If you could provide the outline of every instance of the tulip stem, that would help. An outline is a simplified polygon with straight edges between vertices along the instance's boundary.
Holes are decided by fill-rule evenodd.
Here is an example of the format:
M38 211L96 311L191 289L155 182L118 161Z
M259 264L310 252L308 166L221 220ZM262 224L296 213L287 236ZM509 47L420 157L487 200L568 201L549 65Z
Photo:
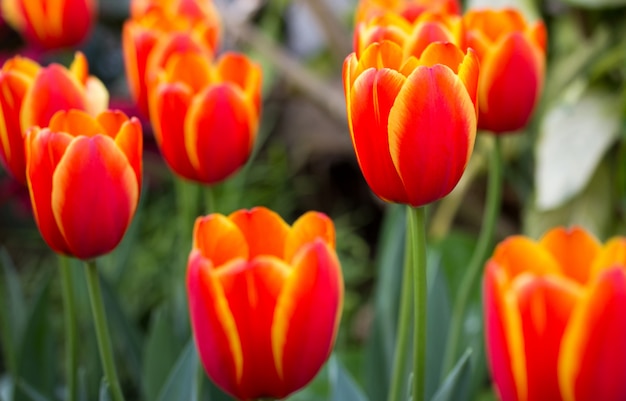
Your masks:
M77 396L77 367L78 361L77 326L76 311L74 297L73 281L71 267L67 256L59 255L59 265L62 282L62 298L65 317L66 364L67 398L68 401L75 401Z
M425 219L425 211L424 207L411 208L408 214L409 216L408 227L411 246L411 257L413 268L414 317L413 372L413 401L423 401L425 394L425 366L426 344L427 302L427 277Z
M100 285L99 277L95 260L86 261L86 271L89 295L100 356L102 365L107 383L108 383L111 394L114 401L124 401L124 397L122 393L114 363L111 341L103 301Z
M459 288L452 313L451 322L447 342L443 367L443 373L444 377L453 369L456 360L459 340L463 330L463 323L465 319L466 308L470 301L470 297L483 266L487 253L491 247L497 221L501 206L502 178L502 157L500 139L494 135L494 145L490 155L489 162L487 196L482 226L477 244Z
M404 379L406 379L406 363L409 352L409 341L411 318L413 293L412 282L413 273L411 237L407 235L406 240L404 268L402 280L402 284L397 326L396 339L394 354L394 362L391 379L391 383L387 400L390 401L399 401L409 398L401 396L403 389L407 388Z

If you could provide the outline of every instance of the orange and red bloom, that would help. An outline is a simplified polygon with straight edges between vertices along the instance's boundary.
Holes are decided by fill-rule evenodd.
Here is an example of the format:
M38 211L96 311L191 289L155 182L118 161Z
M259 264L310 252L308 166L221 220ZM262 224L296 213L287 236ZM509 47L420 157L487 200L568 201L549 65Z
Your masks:
M519 130L526 126L539 99L543 86L545 71L545 59L547 35L544 24L540 21L529 25L519 11L512 9L494 10L470 10L463 16L467 45L475 50L479 57L481 70L478 91L479 116L478 128L491 131L497 134Z
M25 167L24 134L32 126L45 127L54 113L60 110L67 110L73 108L84 110L94 115L106 110L108 103L108 92L100 80L89 75L87 62L83 54L77 53L69 69L54 63L46 67L41 67L35 62L27 58L17 56L5 62L0 71L0 161L12 176L21 182L26 183Z
M452 43L434 42L426 46L420 54L406 54L401 46L388 40L370 45L359 56L353 53L344 62L343 75L349 127L358 162L365 178L373 192L386 201L421 206L442 198L454 188L463 173L473 149L476 132L476 90L478 78L478 59L471 49L464 53Z
M213 214L196 219L193 237L193 247L189 259L187 282L191 320L196 345L206 372L218 386L239 400L249 400L267 397L281 399L306 385L317 373L330 354L339 324L343 297L343 278L335 250L335 231L332 221L322 213L308 212L290 226L277 214L265 208L258 207L251 210L239 210L228 216Z
M537 242L522 236L511 237L499 244L487 265L484 277L484 311L488 360L497 391L503 401L563 400L568 401L601 400L626 400L626 313L626 237L613 238L603 245L581 228L564 229L556 227Z
M391 12L399 15L411 22L425 11L444 14L460 14L461 8L458 0L360 0L355 13L355 18L356 24L367 21L372 18L386 14Z
M38 227L46 243L57 253L69 255L86 260L108 253L118 245L130 223L138 203L142 178L142 130L139 121L116 111L105 111L94 118L83 111L74 109L67 111L59 111L52 118L47 128L32 127L25 138L28 184L32 206Z
M243 55L235 53L225 53L214 63L204 54L193 51L179 51L171 55L157 77L150 93L150 113L156 139L165 160L171 169L180 176L200 183L211 184L224 180L245 164L252 150L257 133L261 109L261 68Z
M122 33L122 41L126 74L129 84L130 92L141 111L148 117L148 87L159 69L163 67L167 58L172 52L188 50L192 48L197 51L201 51L212 57L218 45L220 33L220 23L219 16L211 1L185 0L145 0L131 2L131 18L125 22Z
M93 25L98 6L97 0L2 0L2 10L6 19L27 41L44 49L54 49L74 46L80 44L89 34Z

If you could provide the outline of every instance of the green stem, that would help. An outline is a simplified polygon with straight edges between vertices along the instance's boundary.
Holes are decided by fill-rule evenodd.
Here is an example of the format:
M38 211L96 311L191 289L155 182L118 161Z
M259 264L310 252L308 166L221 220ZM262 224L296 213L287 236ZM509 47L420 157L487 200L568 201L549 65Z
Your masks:
M182 239L191 238L195 220L198 216L199 205L198 202L199 196L198 189L198 185L176 176L175 178L174 176L178 217L180 234ZM184 240L185 245L190 241Z
M502 158L500 141L498 137L494 135L494 146L491 152L489 163L487 197L482 225L477 244L459 288L452 313L443 367L443 373L445 377L453 368L456 360L460 337L463 330L463 324L467 306L471 295L481 271L488 252L491 247L496 225L500 210L501 204L502 180Z
M405 372L406 368L406 362L409 352L409 339L411 319L412 302L412 279L413 275L412 268L412 247L410 241L410 236L406 235L406 241L404 271L403 272L401 294L397 325L396 340L394 354L394 362L391 379L391 383L387 400L390 401L402 401L402 391L406 384L404 380L406 376Z
M115 366L106 315L101 292L99 277L95 260L86 261L86 271L89 295L96 333L99 351L106 381L107 381L114 401L124 401Z
M195 380L195 384L193 389L193 393L192 400L197 401L202 401L202 387L205 375L204 369L202 363L199 358L197 358L196 375Z
M66 256L59 255L59 265L62 281L62 292L65 320L66 362L66 377L67 383L68 401L75 401L77 397L77 370L78 361L77 324L73 285L73 281L71 268L69 260Z
M209 185L205 187L204 195L205 199L205 207L204 214L208 215L209 214L216 212L216 205L214 189L212 186Z
M427 304L426 249L425 218L425 210L423 206L416 208L409 208L409 224L408 229L412 250L411 250L413 270L414 300L414 350L413 367L413 401L423 401L425 393L425 367L426 345Z

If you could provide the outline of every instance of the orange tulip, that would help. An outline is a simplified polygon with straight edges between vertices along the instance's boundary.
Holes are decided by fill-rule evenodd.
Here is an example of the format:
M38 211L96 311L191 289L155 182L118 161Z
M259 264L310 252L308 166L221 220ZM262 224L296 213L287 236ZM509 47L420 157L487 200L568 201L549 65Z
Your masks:
M547 233L538 243L521 236L511 237L499 244L487 265L484 277L484 312L488 360L497 391L502 401L523 401L546 400L555 401L626 400L626 313L626 238L615 238L603 246L583 229L577 228L570 229L556 228Z
M478 93L479 114L478 127L499 134L524 128L528 122L542 91L545 72L545 58L547 35L544 24L540 21L529 25L519 11L511 9L497 10L476 10L467 12L463 17L467 38L467 45L476 50L481 63L481 70Z
M2 10L6 19L28 42L46 49L55 49L78 45L88 36L94 22L98 6L96 0L2 0Z
M102 83L96 78L88 75L88 64L83 54L77 53L73 62L69 69L57 64L53 64L42 68L35 62L27 58L17 56L5 62L0 72L0 160L10 174L26 185L24 140L23 136L29 127L36 126L45 127L55 112L72 108L85 110L94 115L106 109L108 102L108 92Z
M136 210L140 192L142 172L142 128L137 118L129 118L120 111L105 111L94 118L80 110L73 109L68 111L59 111L52 118L47 128L32 127L25 140L26 146L28 183L31 201L38 227L45 241L56 252L87 260L107 253L114 249L122 238Z
M354 36L354 47L357 57L361 56L362 52L372 43L390 40L401 46L404 52L402 57L407 58L411 55L419 57L425 48L432 42L452 42L460 48L465 48L461 17L453 14L434 13L426 11L422 13L412 22L395 13L387 13L370 19L357 25Z
M371 189L381 198L387 201L419 206L432 202L448 194L458 182L472 153L476 132L476 88L478 77L478 59L470 48L466 55L452 43L435 42L428 45L419 57L412 55L405 56L401 47L390 41L372 44L365 49L360 58L353 52L344 63L343 73L348 119L352 142L363 174Z
M278 214L259 206L251 210L239 210L228 216L214 214L198 218L195 225L187 275L187 283L191 320L196 345L206 372L219 387L239 400L266 398L281 399L306 385L317 373L330 354L338 328L343 301L343 281L340 265L335 252L335 231L332 221L322 213L309 212L300 217L290 228Z
M207 184L212 184L223 180L238 170L247 160L254 145L260 116L261 100L261 68L243 55L226 52L214 65L202 54L192 51L172 53L150 92L150 115L158 145L166 162L175 173L187 179Z
M453 14L460 15L461 8L458 0L360 0L355 13L355 26L361 22L365 22L374 17L386 14L392 12L400 15L412 23L420 14L426 11L438 13Z
M138 18L156 9L171 15L169 16L181 15L189 18L215 22L219 22L219 15L217 10L211 0L131 0L130 5L130 12L131 18Z
M179 12L177 8L159 7L148 4L133 3L136 9L146 9L145 15L136 10L137 16L125 22L122 33L122 43L126 73L131 94L141 111L147 116L149 111L148 100L148 86L159 68L163 67L169 52L180 51L191 48L213 55L218 44L220 32L219 15L210 7L211 12L193 17ZM180 0L180 5L189 1ZM172 48L173 44L179 44L179 47ZM184 46L180 45L181 40L185 42ZM186 35L186 39L180 38Z

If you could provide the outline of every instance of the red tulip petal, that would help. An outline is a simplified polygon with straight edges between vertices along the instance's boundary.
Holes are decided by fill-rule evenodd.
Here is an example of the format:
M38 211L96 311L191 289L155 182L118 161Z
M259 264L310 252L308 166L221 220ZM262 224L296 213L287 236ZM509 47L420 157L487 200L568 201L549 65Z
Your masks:
M211 184L224 180L242 167L247 161L251 151L257 128L257 117L252 105L246 101L241 90L231 84L221 84L210 86L194 98L189 108L185 123L185 144L191 163L198 173L200 181L207 184Z
M278 372L286 384L286 392L291 393L306 385L317 373L330 354L340 319L343 300L343 280L338 259L334 251L319 238L300 252L293 262L293 268L277 301L272 328L272 346Z
M461 176L472 152L476 133L476 119L475 110L467 90L460 79L447 67L440 65L429 67L419 67L411 74L398 94L389 114L389 147L393 163L401 178L408 197L408 203L414 206L421 206L437 200L446 195L455 187Z
M384 41L380 43L374 43L367 47L359 59L358 64L351 73L354 82L363 72L371 68L378 70L387 69L398 71L400 71L405 61L402 48L397 44L391 41Z
M55 219L52 208L53 173L73 138L70 134L52 132L48 129L33 128L28 133L25 140L27 159L27 171L28 183L31 201L35 219L42 236L48 245L56 252L64 254L71 254L70 248L62 234Z
M519 130L527 124L540 94L545 66L544 58L539 49L528 41L521 32L516 32L509 35L482 57L481 62L481 71L479 81L479 127L498 133Z
M487 359L491 371L491 375L500 399L510 401L519 401L527 399L527 381L525 361L525 357L523 352L524 340L521 334L521 321L515 298L508 295L508 288L510 284L510 280L506 272L495 261L491 260L487 263L483 281L485 334Z
M527 376L527 396L529 400L537 400L541 399L557 401L561 400L557 372L559 353L559 346L573 308L580 297L582 291L581 287L574 282L559 276L547 276L539 277L528 274L522 274L515 279L512 286L517 298L525 347L524 351Z
M141 111L145 116L149 116L149 110L147 90L145 79L145 74L148 56L155 45L159 36L156 31L145 28L133 20L127 20L124 24L122 32L122 45L126 75L130 92L133 98Z
M353 144L358 161L364 176L371 189L381 198L393 202L404 203L408 201L406 193L389 151L390 147L388 127L395 123L390 119L390 112L398 94L405 82L405 77L396 71L385 68L381 70L369 69L356 78L350 94L348 117L351 122L351 132Z
M455 41L448 29L441 23L431 21L429 22L425 22L417 26L408 39L404 47L405 57L412 55L420 59L420 57L427 46L435 42L450 42L454 43Z
M206 216L197 218L195 223L193 237L193 247L201 252L202 256L211 262L212 267L218 268L231 260L238 259L249 260L249 249L245 238L239 227L228 218L219 214L213 214Z
M268 256L261 256L254 259L249 263L236 269L219 270L220 280L231 312L236 323L242 350L243 360L243 370L235 393L237 399L248 400L260 398L269 394L278 398L285 393L282 383L272 362L274 358L272 354L271 337L272 321L277 300L290 267L277 258Z
M143 164L142 160L143 148L143 135L140 121L136 117L132 117L121 125L120 129L115 139L116 144L125 155L134 172L135 173L140 192L141 192ZM116 113L116 119L120 116Z
M563 399L567 401L604 400L608 401L626 399L626 370L623 365L626 360L626 317L624 310L626 303L626 274L623 267L603 271L590 285L572 314L567 330L564 335L560 350L560 359L558 373Z
M322 239L331 249L335 249L335 230L332 220L322 213L316 212L307 212L295 221L287 236L285 243L284 259L287 263L291 263L292 259L302 247L318 238Z
M211 79L210 72L211 68L210 59L203 54L196 51L180 51L182 52L172 54L168 59L165 68L168 82L178 82L183 83L189 87L191 92L195 94L201 91L211 83Z
M202 257L199 251L193 250L189 257L187 276L187 285L190 315L196 346L201 360L205 369L215 383L225 391L234 395L238 388L238 382L243 372L243 355L236 323L231 312L222 287L217 276L213 274L208 261ZM246 264L245 260L237 260L230 268L237 269Z
M184 123L193 95L189 88L179 83L159 85L151 95L150 104L151 114L151 120L157 142L160 150L169 167L177 174L187 179L198 180L198 174L190 161L185 145Z
M25 185L26 183L26 166L23 134L19 120L19 114L22 104L22 100L31 83L31 79L18 71L12 71L0 71L0 160L10 174Z
M285 241L290 229L290 228L278 214L264 207L256 207L250 210L239 210L233 213L228 218L237 225L245 237L249 247L249 256L251 260L259 255L274 256L282 259L285 247Z
M136 208L139 196L137 178L126 157L108 136L99 135L91 138L78 137L68 146L54 173L52 180L52 209L56 221L73 255L81 259L89 259L109 252L118 245L129 225Z
M565 275L581 284L587 283L593 261L600 252L601 246L597 240L580 227L575 227L571 229L556 228L550 231L541 239L540 244L551 253L559 264L561 272Z
M49 125L50 130L57 132L64 132L76 137L77 136L82 136L93 137L97 135L105 134L104 129L99 123L99 122L82 110L76 109L70 109L68 110L60 110L55 113L50 120Z
M496 248L492 257L493 261L504 268L508 275L511 279L520 274L525 272L537 275L560 275L562 274L557 261L544 247L525 237L521 236L511 236L499 244Z
M244 92L255 106L257 113L260 111L261 103L261 87L262 73L260 67L251 61L246 55L230 52L226 52L220 58L216 66L217 73L220 77L220 81L234 83Z
M39 72L26 95L23 102L20 118L22 129L25 130L32 126L47 127L50 120L56 111L62 110L77 109L85 110L84 92L76 78L68 73L64 67L56 64L52 64Z

